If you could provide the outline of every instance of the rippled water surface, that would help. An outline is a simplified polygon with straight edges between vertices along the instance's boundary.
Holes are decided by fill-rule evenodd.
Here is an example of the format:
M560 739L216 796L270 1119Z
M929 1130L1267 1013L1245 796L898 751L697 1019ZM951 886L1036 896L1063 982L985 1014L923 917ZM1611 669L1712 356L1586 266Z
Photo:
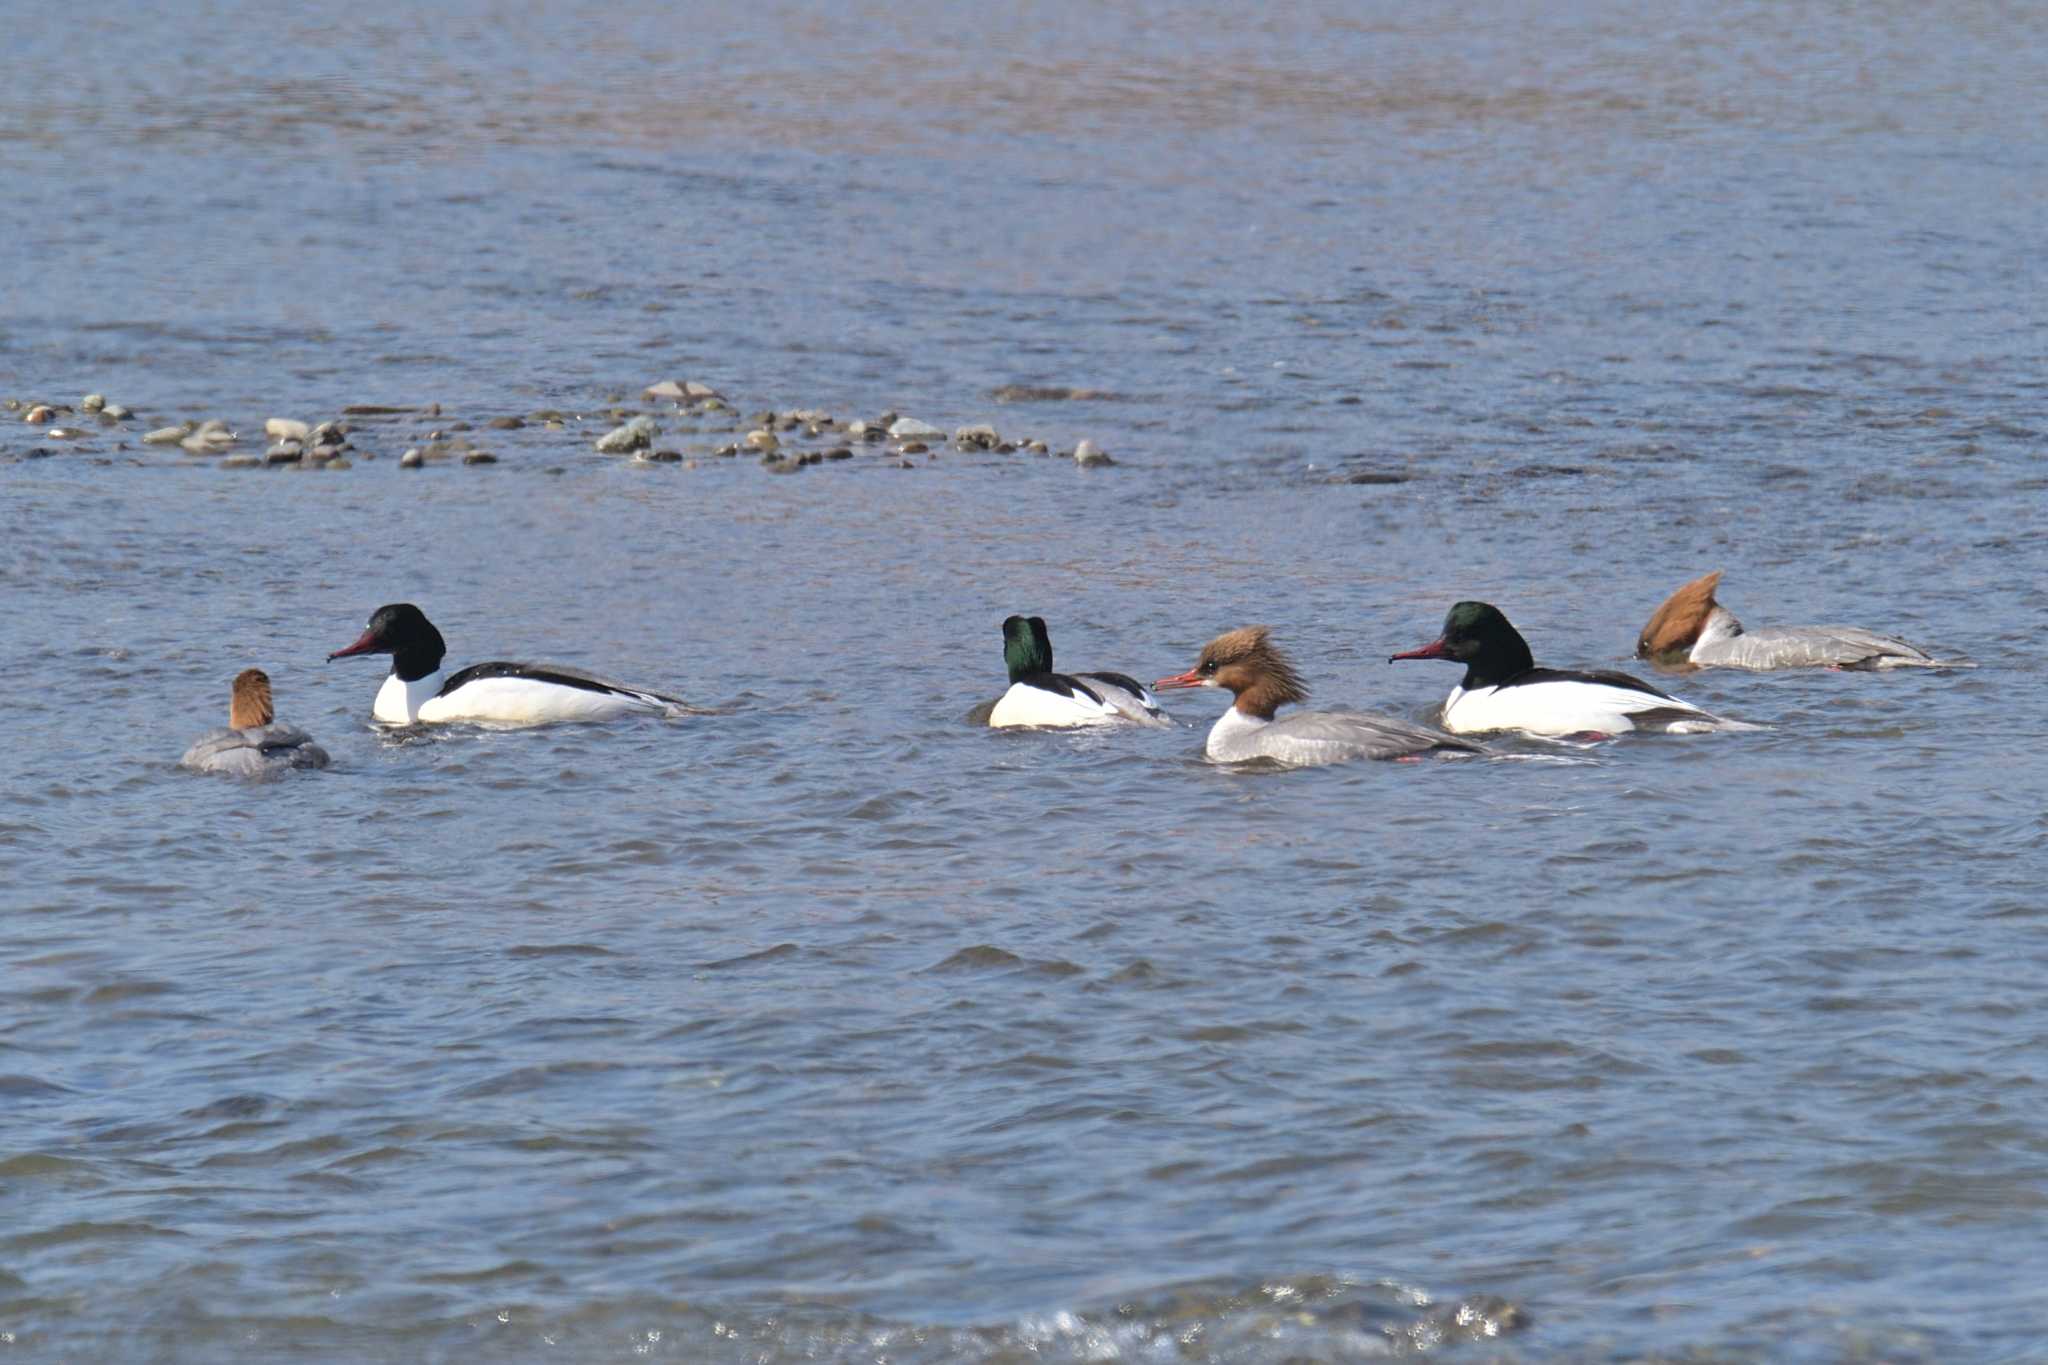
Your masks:
M0 413L0 646L12 677L0 737L0 1344L45 1359L1333 1360L1438 1349L1471 1360L2030 1358L2048 1310L2036 1247L2048 1204L2044 693L2048 176L2041 17L2005 6L1562 6L1529 21L1483 6L843 8L358 3L344 16L221 0L195 8L92 4L14 13L0 114L0 397L73 405L101 391L134 417ZM1664 593L1712 567L1750 624L1853 620L1976 661L1975 670L1666 678L1755 734L1507 748L1503 758L1240 774L1200 761L1215 694L1173 693L1171 731L997 734L961 722L1002 684L998 621L1043 613L1065 665L1164 676L1221 628L1270 621L1322 700L1427 715L1457 674L1385 657L1430 639L1453 599L1495 601L1550 663L1616 667ZM391 600L421 603L462 661L549 656L681 692L716 715L551 730L382 733L367 721L380 663L321 660ZM738 409L913 416L1112 452L1117 462L875 446L785 474L713 452L746 430L639 399L663 378L713 383ZM332 770L256 787L175 768L249 664L336 757ZM254 454L266 416L323 420L359 404L352 469L239 469L138 440L149 427L219 416ZM596 454L617 413L654 412L675 464ZM397 466L438 431L491 449L496 465Z

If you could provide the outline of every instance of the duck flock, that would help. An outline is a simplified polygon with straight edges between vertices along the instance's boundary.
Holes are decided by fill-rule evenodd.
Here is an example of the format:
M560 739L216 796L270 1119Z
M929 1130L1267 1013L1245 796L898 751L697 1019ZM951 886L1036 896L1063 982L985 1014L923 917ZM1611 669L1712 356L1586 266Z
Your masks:
M1069 728L1110 725L1169 726L1154 691L1221 687L1235 699L1209 732L1204 751L1211 762L1311 766L1349 760L1488 753L1471 735L1510 733L1546 738L1601 739L1631 732L1701 733L1759 728L1709 712L1625 672L1539 667L1526 641L1497 606L1464 600L1451 606L1438 638L1389 660L1447 660L1465 667L1432 725L1352 710L1279 710L1306 702L1308 689L1267 625L1242 626L1209 640L1190 669L1149 685L1120 672L1056 673L1049 633L1042 617L1009 616L1001 625L1009 686L1002 696L971 711L969 721L999 728ZM444 638L417 606L405 602L377 608L360 637L328 659L388 653L393 665L373 700L372 718L393 726L450 723L514 726L603 721L634 715L683 716L702 712L679 698L560 665L493 661L446 673ZM1973 666L1964 660L1938 658L1902 640L1850 625L1767 627L1749 632L1716 598L1720 570L1684 584L1660 605L1638 636L1636 656L1671 669L1718 667L1758 671L1810 667L1868 670ZM251 667L234 678L228 727L202 735L181 759L185 768L244 777L266 777L327 766L329 756L300 728L276 722L268 675Z

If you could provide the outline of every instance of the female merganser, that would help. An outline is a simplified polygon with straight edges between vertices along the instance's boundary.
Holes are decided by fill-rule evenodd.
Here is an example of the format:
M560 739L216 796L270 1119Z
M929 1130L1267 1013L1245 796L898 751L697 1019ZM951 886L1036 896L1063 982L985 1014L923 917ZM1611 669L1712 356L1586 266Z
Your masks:
M497 661L474 665L447 677L441 669L446 646L441 635L416 606L406 603L381 606L370 618L363 635L351 645L329 655L327 659L386 652L394 658L392 670L375 697L373 718L389 724L467 722L522 726L571 721L603 721L634 714L678 715L695 710L679 699L613 682L570 667Z
M1276 721L1277 707L1304 702L1309 693L1287 656L1271 643L1268 626L1256 625L1229 631L1206 643L1191 671L1155 682L1155 689L1210 687L1230 689L1236 700L1210 730L1204 750L1210 760L1228 763L1264 759L1291 766L1308 766L1355 759L1395 759L1437 750L1487 753L1483 746L1387 716L1347 711L1298 712Z
M1463 601L1450 608L1440 639L1389 659L1450 659L1466 664L1466 674L1442 706L1442 724L1455 734L1514 730L1540 736L1587 734L1611 735L1633 731L1684 733L1754 728L1742 723L1724 720L1629 675L1612 671L1567 671L1536 667L1527 643L1499 610L1487 603Z
M1725 667L1758 670L1824 666L1846 669L1873 670L1901 667L1952 667L1958 664L1936 658L1907 642L1853 626L1831 625L1762 628L1750 633L1714 596L1722 571L1716 571L1683 585L1659 606L1639 635L1635 656L1667 666Z
M1171 724L1149 691L1134 679L1121 673L1095 672L1067 675L1054 673L1052 649L1043 618L1011 615L1003 622L1004 652L1011 686L986 714L990 727L1073 727L1128 721L1157 727Z
M193 743L181 759L181 766L200 771L251 777L275 776L294 769L317 769L327 766L330 758L302 729L275 723L270 684L266 673L254 668L244 670L233 680L229 728L212 730Z

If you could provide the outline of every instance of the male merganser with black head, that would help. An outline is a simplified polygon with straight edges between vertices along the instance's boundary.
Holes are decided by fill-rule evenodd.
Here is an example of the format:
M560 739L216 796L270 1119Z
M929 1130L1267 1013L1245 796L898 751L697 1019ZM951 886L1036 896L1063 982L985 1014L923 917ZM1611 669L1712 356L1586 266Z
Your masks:
M181 759L181 766L199 771L247 777L271 777L296 769L326 768L330 758L302 729L274 722L270 682L265 672L253 668L242 671L233 681L229 722L230 728L212 730L193 743Z
M403 603L382 606L371 616L362 637L327 659L386 652L393 656L393 669L374 699L373 718L391 724L464 722L524 726L559 722L600 721L636 714L680 715L695 710L685 702L663 694L627 686L562 665L487 661L444 676L441 663L446 650L441 634L415 605Z
M1052 648L1043 618L1012 615L1003 622L1004 651L1011 687L988 711L987 724L993 727L1074 727L1129 721L1156 727L1171 724L1148 689L1125 673L1095 672L1067 675L1054 672Z
M1718 570L1683 585L1659 606L1639 635L1635 656L1669 667L1726 667L1760 671L1806 667L1876 670L1904 667L1956 667L1968 664L1939 659L1906 642L1854 626L1836 625L1768 627L1749 632L1714 596L1723 572Z
M1204 750L1211 761L1230 763L1264 759L1290 766L1309 766L1356 759L1396 759L1438 750L1485 753L1483 746L1395 718L1352 711L1297 712L1276 720L1277 708L1306 701L1309 692L1287 656L1272 643L1268 626L1256 625L1229 631L1205 644L1192 670L1154 683L1156 689L1209 687L1229 689L1236 700L1210 730Z
M1675 698L1628 674L1612 671L1567 671L1536 667L1526 641L1498 609L1487 603L1463 601L1450 608L1439 640L1389 659L1449 659L1466 664L1466 674L1442 706L1442 724L1455 733L1518 731L1539 736L1612 735L1634 731L1689 733L1754 727L1714 716L1694 704Z

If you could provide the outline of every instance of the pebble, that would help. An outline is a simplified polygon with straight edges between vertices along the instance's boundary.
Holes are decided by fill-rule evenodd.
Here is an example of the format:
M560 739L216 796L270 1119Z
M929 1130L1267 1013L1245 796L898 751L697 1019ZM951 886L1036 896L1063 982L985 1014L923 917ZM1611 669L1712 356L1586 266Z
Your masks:
M680 452L669 449L662 449L649 452L643 452L636 456L636 460L643 462L679 462L683 459Z
M681 383L671 380L665 380L646 387L643 391L643 395L646 399L658 401L681 401L685 396L686 391Z
M946 436L943 430L931 424L912 418L899 418L888 427L888 435L900 439L920 439Z
M696 381L688 381L683 385L685 395L690 401L710 403L723 397L713 386Z
M304 449L301 439L280 439L265 451L265 459L274 463L300 456Z
M1075 462L1082 467L1108 466L1115 463L1108 454L1102 451L1091 440L1082 440L1077 446L1073 455Z
M912 440L904 443L898 449L900 454L905 455L927 453L929 447L921 441Z
M409 408L368 404L347 405L342 409L344 416L392 416L408 414L415 410ZM438 411L438 405L434 406Z
M1037 454L1044 455L1049 453L1049 445L1042 440L1033 439L1025 442L1025 448Z
M717 448L714 453L719 456L726 457L735 457L739 452L739 446L735 443L729 443Z
M501 416L490 419L486 424L488 428L500 430L516 430L525 427L525 420L517 416Z
M267 437L276 442L288 441L305 442L310 432L309 425L302 421L273 417L265 421L265 432Z
M463 465L486 465L498 463L497 457L486 451L474 450L464 455L462 461Z
M977 424L958 428L954 434L955 444L968 449L992 449L1001 444L1000 436L991 424Z
M854 453L850 447L839 446L828 450L824 454L824 459L834 461L850 459Z
M107 403L101 410L100 414L104 419L116 421L124 420L131 415L131 410L119 403Z
M641 416L632 419L615 428L597 440L596 449L601 453L626 453L649 446L659 429L651 417Z
M190 453L206 455L219 453L234 443L236 436L222 420L208 419L181 439L178 444Z
M423 466L424 461L421 451L417 448L409 448L401 455L399 463L401 468L419 468Z
M265 462L256 456L245 454L231 455L219 463L222 469L236 469L257 467Z
M80 407L84 412L93 413L101 411L106 407L106 401L104 395L93 393L87 395L81 400Z
M745 439L745 444L752 449L771 451L777 450L780 444L779 439L773 432L762 429L749 432Z
M54 421L57 415L55 409L50 406L40 404L30 408L22 420L27 423L40 424Z
M770 473L779 474L791 474L797 472L802 466L800 461L775 453L771 453L764 456L761 462L762 467Z
M44 433L47 438L66 439L77 437L85 434L80 430L75 428L51 427Z
M180 442L195 429L195 424L189 420L176 426L155 429L142 436L142 442L153 444L171 444Z

